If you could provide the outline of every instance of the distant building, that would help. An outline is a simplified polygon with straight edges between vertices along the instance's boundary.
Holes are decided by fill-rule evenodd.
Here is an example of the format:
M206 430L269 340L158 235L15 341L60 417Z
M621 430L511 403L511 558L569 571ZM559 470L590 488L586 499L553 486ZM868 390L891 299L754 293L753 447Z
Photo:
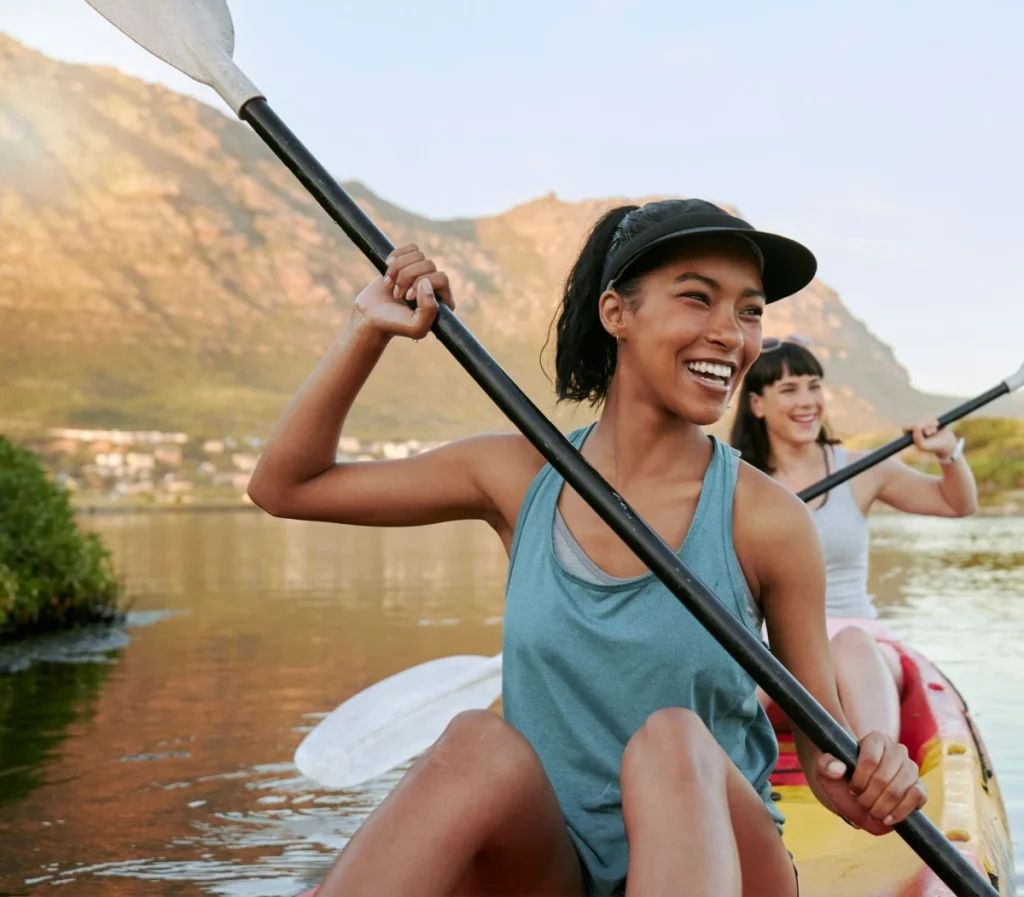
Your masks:
M59 438L65 438L83 442L91 442L104 441L117 445L146 444L155 445L163 443L169 443L182 445L187 443L188 439L187 434L178 432L144 431L134 431L63 428L55 428L48 431L49 435Z
M153 453L144 453L128 452L125 456L125 465L129 471L151 471L155 468L156 459Z
M95 455L95 463L98 467L107 469L114 468L121 468L124 464L124 455L119 452L101 452Z
M258 456L246 453L233 453L231 459L234 466L239 470L250 474L255 468L258 462Z
M45 451L52 454L74 454L80 449L80 443L76 441L64 438L66 439L58 439L46 444Z
M157 463L170 467L179 467L182 462L182 449L176 446L159 446L154 451L154 456Z
M220 454L224 452L225 446L223 440L214 439L210 439L203 442L202 447L203 452L207 454Z

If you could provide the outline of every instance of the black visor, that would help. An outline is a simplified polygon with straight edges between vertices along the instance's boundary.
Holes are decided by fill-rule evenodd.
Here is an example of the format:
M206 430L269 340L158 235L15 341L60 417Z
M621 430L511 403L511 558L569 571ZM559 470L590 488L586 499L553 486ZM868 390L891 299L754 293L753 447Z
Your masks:
M722 211L701 211L681 213L655 223L612 252L607 259L603 271L602 284L606 287L618 279L641 257L652 249L673 241L700 234L731 233L747 239L758 248L762 260L762 282L767 302L773 302L791 295L806 287L815 276L817 265L814 255L805 247L796 241L777 235L756 230L748 222Z

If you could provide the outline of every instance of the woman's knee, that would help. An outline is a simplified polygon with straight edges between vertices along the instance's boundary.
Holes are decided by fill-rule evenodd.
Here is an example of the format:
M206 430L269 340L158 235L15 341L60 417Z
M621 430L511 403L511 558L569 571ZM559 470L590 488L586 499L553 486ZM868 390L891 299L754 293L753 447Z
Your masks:
M830 641L833 658L837 662L847 659L856 660L861 659L866 655L880 656L877 643L872 635L862 629L854 626L850 626L842 629L834 635Z
M666 776L696 777L709 780L722 770L723 752L697 713L683 708L674 707L661 709L650 715L628 743L623 756L622 767L623 784L651 776L664 780Z
M536 753L523 736L497 714L489 711L466 711L454 717L425 760L432 766L463 780L468 780L474 785L514 793L547 781Z

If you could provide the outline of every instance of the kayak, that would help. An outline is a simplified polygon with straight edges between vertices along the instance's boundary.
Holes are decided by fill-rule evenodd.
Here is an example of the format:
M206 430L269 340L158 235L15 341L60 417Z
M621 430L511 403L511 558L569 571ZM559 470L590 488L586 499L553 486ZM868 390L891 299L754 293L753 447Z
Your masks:
M853 624L892 646L899 656L904 678L900 739L918 763L930 797L922 811L968 861L986 877L1003 897L1016 897L1012 845L1007 816L989 756L967 706L953 684L927 659L901 642L898 636L882 624L871 620L829 621L831 631ZM801 897L949 897L951 892L898 836L875 837L850 827L816 801L802 773L790 734L779 734L779 760L771 778L773 792L786 818L784 840L798 867Z
M856 625L894 648L900 660L904 677L900 739L920 766L930 799L922 811L970 863L988 878L1002 897L1017 897L1013 855L1006 811L985 746L965 704L954 685L922 655L905 645L894 632L875 620L829 620L829 636L845 626ZM779 759L770 779L774 798L786 817L784 840L799 870L800 897L950 897L951 892L898 836L875 837L851 828L817 802L803 775L790 733L778 733ZM313 897L318 889L312 887L298 897Z

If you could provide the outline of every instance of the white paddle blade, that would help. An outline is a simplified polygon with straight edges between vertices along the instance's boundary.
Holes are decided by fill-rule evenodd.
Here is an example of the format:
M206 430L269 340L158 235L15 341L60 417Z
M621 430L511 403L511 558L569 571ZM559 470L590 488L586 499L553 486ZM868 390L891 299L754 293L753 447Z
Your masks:
M500 654L494 657L454 656L427 662L400 672L358 693L344 702L323 720L300 744L294 756L296 767L307 778L331 788L353 787L377 777L417 756L437 740L453 717L466 710L488 709L501 694L501 672L502 658Z
M234 30L226 0L85 0L116 27L145 49L193 79L213 87L237 115L246 102L263 95L233 62Z
M1007 386L1010 392L1016 391L1019 388L1024 384L1024 363L1023 365L1012 375L1003 381Z

